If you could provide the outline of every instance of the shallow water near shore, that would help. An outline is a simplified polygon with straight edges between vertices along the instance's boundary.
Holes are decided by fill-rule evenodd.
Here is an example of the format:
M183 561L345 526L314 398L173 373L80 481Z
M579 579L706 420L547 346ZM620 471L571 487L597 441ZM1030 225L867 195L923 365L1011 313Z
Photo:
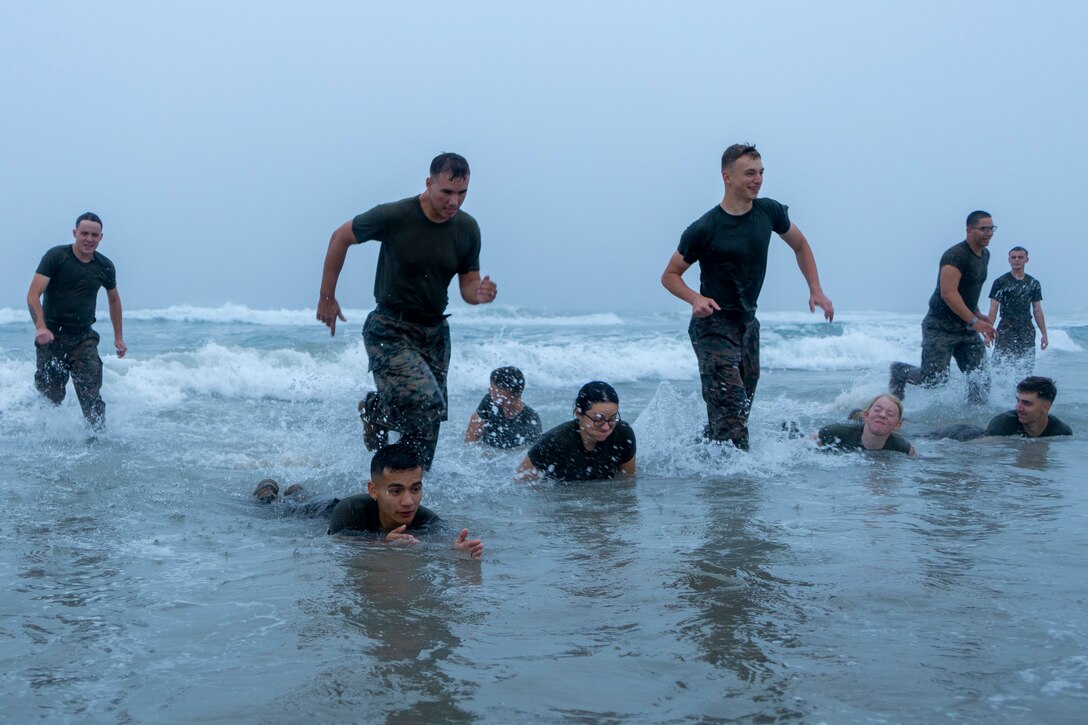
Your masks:
M805 432L839 419L883 388L890 360L917 361L920 316L844 312L832 326L805 315L763 314L763 373L752 419L751 454L697 442L705 414L682 315L568 315L503 309L455 311L449 423L444 426L434 469L425 480L424 504L487 544L482 563L460 559L440 540L408 548L325 536L322 521L286 517L249 499L256 481L269 476L326 497L361 492L368 463L354 404L372 387L359 334L363 310L332 340L308 311L176 310L135 312L125 327L130 356L106 359L107 431L90 442L73 399L53 411L32 391L33 354L26 322L0 316L0 486L8 506L0 519L0 665L5 720L14 722L157 721L358 722L554 721L673 722L734 720L1079 722L1088 704L1088 496L1082 481L1088 454L1088 379L1083 376L1088 318L1051 315L1051 349L1038 356L1037 371L1059 380L1055 412L1079 434L1064 440L931 441L918 434L953 422L984 423L1012 403L1012 375L996 374L990 405L968 406L958 374L945 390L908 390L906 435L920 451L915 461L896 454L833 455L781 431L792 420ZM640 473L635 481L523 485L511 480L521 452L495 452L459 443L492 367L519 364L529 381L525 396L550 427L567 418L577 387L595 377L613 382L638 436Z

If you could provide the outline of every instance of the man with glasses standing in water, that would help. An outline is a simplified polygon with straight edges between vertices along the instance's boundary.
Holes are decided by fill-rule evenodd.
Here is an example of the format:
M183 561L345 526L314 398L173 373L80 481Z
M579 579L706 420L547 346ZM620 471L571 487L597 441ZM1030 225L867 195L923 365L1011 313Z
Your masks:
M890 374L890 391L902 400L907 383L934 387L947 381L950 362L953 357L968 380L968 399L974 403L984 403L988 396L990 381L985 365L984 342L987 346L994 340L995 332L990 319L978 309L978 302L987 274L990 255L988 246L997 228L988 212L978 210L968 215L966 222L966 239L947 250L941 258L937 285L929 303L929 310L922 324L921 367L898 362L892 364Z
M98 353L99 335L93 328L98 290L105 287L114 337L114 344L118 357L124 357L127 350L122 334L122 307L116 283L115 265L97 250L102 238L102 221L97 214L88 211L77 218L72 243L53 247L42 257L29 289L27 299L30 316L35 325L36 362L35 387L56 406L65 399L66 386L70 376L84 417L94 430L101 430L105 423L105 404L100 395L102 380L102 361Z
M748 418L759 376L759 323L755 316L758 298L765 277L771 233L777 233L795 253L797 263L808 285L810 312L820 306L829 322L835 314L831 300L823 293L814 256L805 235L789 219L787 207L774 200L758 197L765 173L761 158L754 145L736 144L726 149L720 162L725 190L723 201L693 223L682 235L677 251L671 257L661 279L664 288L693 307L688 333L696 353L708 415L707 438L717 441L730 441L741 451L749 448ZM700 265L700 290L696 293L681 277L697 261Z
M470 172L467 161L458 154L442 153L432 161L422 194L378 206L341 225L332 235L325 258L316 317L334 333L337 320L346 321L334 294L349 247L372 239L381 242L374 288L377 305L368 317L362 333L377 391L368 394L359 406L364 428L364 442L369 451L377 450L387 443L389 430L399 431L402 441L418 450L424 470L431 468L441 422L447 419L447 376L450 357L450 336L446 312L449 282L457 275L462 300L471 305L492 303L497 295L496 283L479 274L480 231L475 219L460 210L467 194Z

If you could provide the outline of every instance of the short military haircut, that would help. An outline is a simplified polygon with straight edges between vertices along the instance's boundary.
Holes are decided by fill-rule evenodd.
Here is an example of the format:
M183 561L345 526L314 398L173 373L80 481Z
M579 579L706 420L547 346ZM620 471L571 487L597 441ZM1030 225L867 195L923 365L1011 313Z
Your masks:
M469 165L466 159L458 154L447 152L437 156L432 160L429 173L432 178L437 178L442 175L448 174L452 180L456 180L468 177L470 173Z
M1055 400L1057 392L1056 384L1051 378L1040 376L1029 376L1018 383L1016 389L1019 393L1033 392L1037 394L1039 398L1051 402Z
M83 221L90 221L98 224L102 228L102 220L98 215L92 212L86 212L77 217L75 224L75 228L78 228L80 223Z
M592 381L582 386L575 401L575 411L584 415L593 404L603 402L619 404L618 394L610 384L602 381Z
M1022 252L1026 255L1028 254L1028 250L1022 246L1015 246L1009 250L1009 254L1012 254L1014 252Z
M379 476L385 471L405 471L423 467L418 451L412 446L406 443L399 442L382 447L376 452L371 462L370 471L371 477Z
M497 387L507 391L516 396L520 395L523 391L525 386L525 381L523 373L517 367L510 366L493 369L490 378L490 382Z
M975 226L978 222L980 220L984 218L992 218L992 215L988 212L981 210L977 210L972 212L967 216L966 223L967 226Z
M723 153L721 161L721 167L723 171L729 168L739 159L743 157L748 156L759 160L761 157L754 144L733 144L726 149Z

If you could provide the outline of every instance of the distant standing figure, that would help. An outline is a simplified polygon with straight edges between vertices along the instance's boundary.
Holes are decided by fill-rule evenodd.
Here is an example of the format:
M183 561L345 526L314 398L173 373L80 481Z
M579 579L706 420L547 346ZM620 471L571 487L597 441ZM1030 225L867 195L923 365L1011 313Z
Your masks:
M517 367L503 367L493 370L490 377L490 389L471 416L465 436L465 442L481 442L497 448L507 449L533 444L542 434L542 426L538 414L521 400L526 382L523 374Z
M446 312L449 282L457 275L462 300L471 305L491 303L497 295L496 283L479 274L480 230L476 220L460 209L467 195L470 173L467 161L460 154L442 153L432 161L422 194L372 208L340 226L332 235L325 258L316 318L328 326L334 335L337 320L346 321L334 293L349 248L372 239L381 242L374 287L377 305L364 324L363 337L377 390L367 395L359 406L364 428L364 443L369 450L377 450L388 442L387 430L400 431L402 441L418 448L425 471L431 467L441 422L447 420L447 379L450 356L450 336Z
M27 300L30 315L35 327L36 364L35 383L37 389L56 406L65 399L67 381L71 379L84 416L94 430L101 430L105 423L105 404L100 395L102 383L102 361L98 353L99 335L92 327L95 321L96 301L99 288L106 289L115 347L118 357L124 357L127 350L122 333L122 307L116 283L115 265L97 250L102 238L102 222L98 215L88 212L77 217L72 244L52 247L41 259L28 291Z
M1028 376L1016 386L1016 409L996 415L990 422L985 432L986 436L1011 436L1034 437L1064 436L1073 434L1071 427L1049 413L1057 393L1056 385L1052 379L1039 376Z
M937 285L929 303L929 310L922 324L921 367L898 362L892 364L890 374L890 391L902 400L907 383L932 387L946 383L951 359L955 359L960 370L968 376L969 400L975 403L986 402L989 389L989 374L985 367L985 346L992 342L995 334L991 319L978 310L978 301L986 278L990 254L987 248L997 228L988 212L975 210L966 219L966 239L950 248L941 257Z
M620 416L618 395L612 386L602 381L592 381L581 387L574 405L574 420L559 425L545 433L532 447L518 468L516 477L522 480L531 480L543 476L563 481L582 481L614 478L618 474L636 474L636 440L634 431Z
M692 317L688 332L697 357L704 400L708 410L707 438L717 441L731 441L739 450L749 449L748 419L759 377L759 322L756 318L757 302L765 277L771 234L776 232L795 253L797 263L808 285L810 312L821 307L828 322L835 316L832 302L822 291L815 259L806 237L789 219L787 207L772 199L758 197L765 173L760 154L753 145L735 144L726 149L721 160L721 173L725 189L723 200L686 229L660 280L670 293L691 305ZM681 277L697 261L700 266L700 287L697 293Z
M1022 368L1030 374L1034 368L1035 352L1035 328L1030 320L1033 316L1041 334L1040 349L1045 350L1048 346L1048 338L1042 304L1041 286L1038 280L1025 272L1025 266L1029 260L1028 250L1021 246L1016 246L1010 250L1008 258L1011 270L994 280L989 294L990 302L989 319L995 321L1000 310L1000 321L997 325L993 360L994 364L1007 364Z

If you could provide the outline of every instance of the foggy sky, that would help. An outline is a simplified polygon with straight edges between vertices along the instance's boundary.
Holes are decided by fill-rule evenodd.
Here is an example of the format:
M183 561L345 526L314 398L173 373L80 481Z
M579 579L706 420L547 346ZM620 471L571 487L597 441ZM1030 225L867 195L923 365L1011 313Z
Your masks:
M1042 280L1047 312L1088 310L1075 290L1087 266L1079 215L1085 158L1085 6L1081 3L955 2L540 2L337 2L39 3L10 1L0 8L0 209L8 227L0 306L22 309L33 270L47 247L70 242L74 217L89 209L104 217L102 251L118 265L118 287L127 310L232 303L258 308L314 308L328 236L339 224L374 205L420 193L431 157L452 150L467 156L473 171L465 209L479 220L483 232L482 271L498 281L500 303L557 310L676 310L684 305L662 289L658 279L684 228L721 199L720 154L733 141L756 142L767 170L762 195L781 200L813 246L826 293L839 309L923 312L935 284L940 253L964 237L964 217L975 208L990 210L997 225L989 279L1007 271L1007 248L1021 243L1032 252L1027 271ZM808 293L788 248L775 236L761 310L802 310ZM352 248L337 293L344 308L370 308L377 244ZM697 268L684 278L696 287Z

